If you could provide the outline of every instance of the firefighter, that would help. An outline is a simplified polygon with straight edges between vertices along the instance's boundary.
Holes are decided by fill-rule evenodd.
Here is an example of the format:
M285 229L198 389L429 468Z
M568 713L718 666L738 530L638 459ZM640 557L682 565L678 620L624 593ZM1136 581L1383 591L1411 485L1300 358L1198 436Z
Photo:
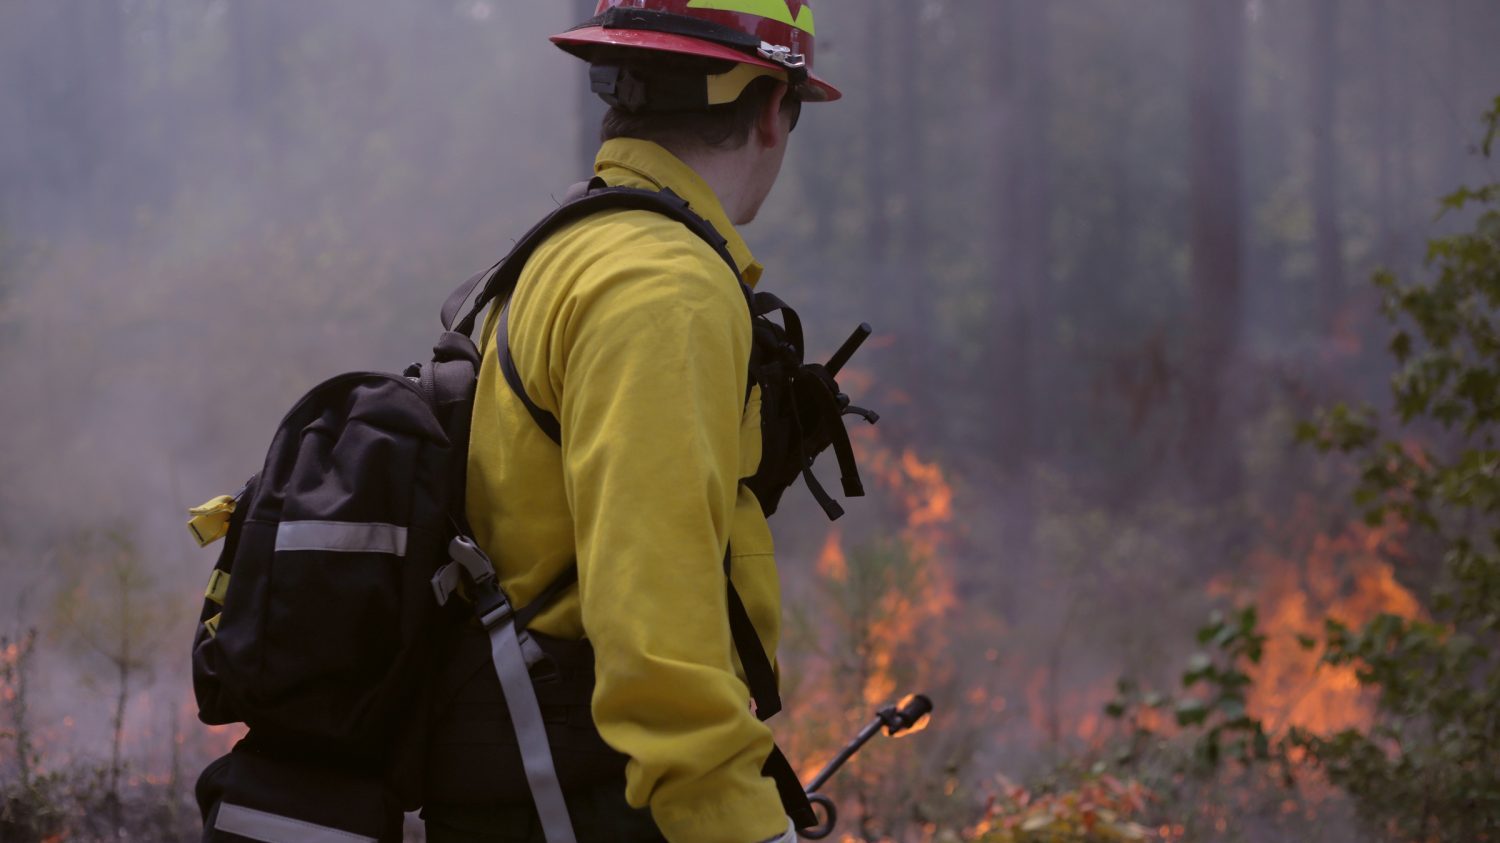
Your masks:
M721 235L739 278L715 248L675 220L646 210L611 210L583 219L551 235L527 262L505 314L504 328L521 392L508 383L495 348L498 313L486 322L465 495L473 532L517 606L526 606L575 564L578 579L531 621L530 629L546 642L560 677L554 690L537 680L544 707L574 690L576 706L550 705L549 728L554 756L578 840L738 843L796 839L786 782L765 773L775 752L770 730L757 717L729 603L738 601L753 628L752 641L774 659L780 631L779 580L763 503L745 484L762 462L761 396L747 374L753 343L744 285L755 286L763 271L735 227L753 221L775 183L803 104L837 100L841 93L812 73L815 25L811 3L800 0L602 0L593 19L551 40L590 64L591 87L609 104L593 173L607 185L674 192ZM430 754L426 819L429 841L544 841L542 822L524 785L495 793L514 761L492 672L476 668L438 710ZM538 412L556 420L558 443L536 422Z

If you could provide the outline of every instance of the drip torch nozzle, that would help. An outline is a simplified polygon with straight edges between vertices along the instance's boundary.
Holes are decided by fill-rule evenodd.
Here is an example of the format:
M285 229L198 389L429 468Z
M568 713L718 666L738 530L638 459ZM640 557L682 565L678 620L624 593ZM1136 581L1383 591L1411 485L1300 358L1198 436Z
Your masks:
M933 707L931 700L923 694L913 694L902 700L898 705L881 709L878 715L885 725L887 735L896 736L915 728L919 729L926 724L922 722L931 714Z

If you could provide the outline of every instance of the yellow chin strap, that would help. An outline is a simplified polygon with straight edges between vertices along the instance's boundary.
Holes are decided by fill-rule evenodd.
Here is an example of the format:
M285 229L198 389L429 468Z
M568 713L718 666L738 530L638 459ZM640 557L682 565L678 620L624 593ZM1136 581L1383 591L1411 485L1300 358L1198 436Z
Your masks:
M776 69L741 63L728 72L707 77L707 99L710 106L720 105L734 102L741 96L748 85L756 79L764 77L772 77L784 82L788 81L787 73Z

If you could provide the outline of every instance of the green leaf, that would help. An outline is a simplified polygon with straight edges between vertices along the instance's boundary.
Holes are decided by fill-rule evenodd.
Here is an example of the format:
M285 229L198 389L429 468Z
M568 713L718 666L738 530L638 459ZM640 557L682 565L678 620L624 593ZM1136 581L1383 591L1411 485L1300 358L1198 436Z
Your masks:
M1410 356L1412 352L1412 341L1410 335L1404 331L1399 331L1392 339L1389 347L1392 354L1397 360L1404 363Z
M1233 723L1243 721L1247 716L1246 706L1242 699L1230 697L1222 698L1216 702L1216 707L1226 721Z
M1212 658L1205 653L1200 652L1192 655L1188 661L1187 668L1182 677L1182 682L1185 687L1192 686L1203 679L1211 676L1216 671Z
M1199 725L1205 722L1209 714L1209 710L1203 701L1193 698L1188 698L1178 702L1175 712L1176 719L1179 726L1186 726Z

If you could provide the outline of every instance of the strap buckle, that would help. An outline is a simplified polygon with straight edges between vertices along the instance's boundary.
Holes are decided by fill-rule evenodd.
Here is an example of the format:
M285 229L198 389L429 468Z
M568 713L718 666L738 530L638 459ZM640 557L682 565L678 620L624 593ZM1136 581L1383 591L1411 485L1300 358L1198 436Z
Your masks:
M471 538L459 534L450 543L448 549L451 560L461 566L475 585L482 587L496 578L493 563Z

